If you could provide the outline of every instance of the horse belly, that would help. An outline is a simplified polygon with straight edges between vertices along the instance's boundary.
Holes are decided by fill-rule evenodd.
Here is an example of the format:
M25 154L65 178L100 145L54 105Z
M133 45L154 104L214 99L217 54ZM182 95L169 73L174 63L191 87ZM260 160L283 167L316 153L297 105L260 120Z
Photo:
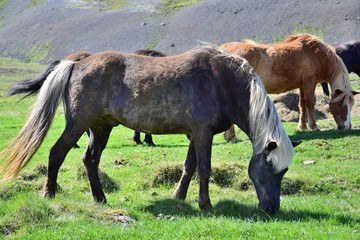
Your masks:
M186 111L183 107L177 106L171 106L155 105L147 104L145 105L137 106L133 106L125 108L122 118L123 118L122 124L132 129L142 132L150 133L155 134L167 134L186 133L190 133L190 128L187 126Z

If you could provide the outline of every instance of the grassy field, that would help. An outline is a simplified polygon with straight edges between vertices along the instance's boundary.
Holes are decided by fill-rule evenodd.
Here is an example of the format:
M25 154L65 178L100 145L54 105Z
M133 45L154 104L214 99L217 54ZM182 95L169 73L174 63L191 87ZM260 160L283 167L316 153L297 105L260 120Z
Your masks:
M131 139L133 132L123 127L115 128L100 163L101 175L108 201L107 205L98 205L93 202L82 164L82 158L88 139L85 134L79 141L80 148L71 150L60 171L58 181L60 189L55 199L46 199L38 196L45 177L49 150L63 130L64 124L63 110L59 108L52 126L44 142L32 160L16 180L7 185L0 185L0 239L360 239L360 158L359 154L360 130L360 117L356 116L352 118L353 131L333 131L334 123L333 119L322 120L318 122L322 132L295 132L296 123L284 123L285 128L291 139L304 141L295 151L295 158L283 180L281 210L276 216L270 216L256 209L258 201L252 184L246 173L251 154L251 144L246 136L237 129L238 141L234 143L226 143L220 134L215 136L212 157L213 170L210 187L210 195L214 209L203 212L197 207L198 185L197 178L191 183L188 196L185 202L170 199L180 173L187 151L188 139L183 135L153 136L157 147L136 146ZM18 133L35 98L31 98L21 101L20 97L3 98L4 94L11 84L17 81L31 77L42 71L44 66L0 58L0 150ZM303 164L310 159L313 164ZM359 86L358 80L355 85Z

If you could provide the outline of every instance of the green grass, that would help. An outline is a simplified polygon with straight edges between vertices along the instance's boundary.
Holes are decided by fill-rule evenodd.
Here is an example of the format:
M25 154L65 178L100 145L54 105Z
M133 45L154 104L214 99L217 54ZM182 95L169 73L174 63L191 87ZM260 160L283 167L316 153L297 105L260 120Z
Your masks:
M27 8L31 8L38 7L40 5L45 1L43 0L31 0L26 7Z
M9 0L0 0L0 8L4 6L8 1Z
M202 1L200 0L161 0L161 1L163 8L163 14L168 15L178 11L182 8L190 6L198 3Z
M359 239L360 205L360 183L359 170L360 158L358 148L360 140L360 117L353 117L352 122L355 130L345 131L332 130L335 125L333 119L319 120L318 125L324 131L318 132L307 131L301 132L295 131L296 123L284 123L286 131L293 140L303 140L302 144L295 149L295 157L283 182L281 212L274 216L270 216L256 209L258 201L253 187L247 175L247 169L252 149L251 144L245 134L237 129L238 141L234 143L226 143L221 135L216 135L214 139L212 158L213 173L210 188L210 193L213 209L209 211L200 211L197 205L198 187L197 177L192 181L186 201L177 201L170 198L175 187L176 177L186 157L188 141L184 135L169 135L153 136L157 147L136 146L131 139L133 132L123 127L117 127L113 131L100 163L100 169L108 204L100 205L94 203L84 173L81 159L89 138L84 135L79 141L80 149L71 149L60 171L58 181L60 189L55 199L43 198L38 194L44 181L48 155L50 149L64 129L63 109L59 108L49 133L42 145L31 161L16 179L9 184L0 186L0 238L11 239L220 239ZM1 58L0 69L11 69L0 75L0 150L18 133L35 98L31 98L20 101L20 97L2 98L4 93L12 83L33 76L42 71L45 66L15 61ZM126 226L116 220L116 215L127 215L137 221ZM304 165L305 160L313 160L316 164Z
M129 6L129 1L127 0L85 0L86 4L93 6L94 6L100 10L106 10L104 11L113 10L118 10L126 7ZM79 5L79 7L83 7L85 5Z

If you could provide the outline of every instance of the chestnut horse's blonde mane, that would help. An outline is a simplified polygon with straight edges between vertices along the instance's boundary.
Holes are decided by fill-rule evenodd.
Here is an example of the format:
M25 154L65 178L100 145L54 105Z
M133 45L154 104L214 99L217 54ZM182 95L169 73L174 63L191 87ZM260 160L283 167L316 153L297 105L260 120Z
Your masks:
M342 93L337 96L336 97L331 99L332 102L339 102L343 99L343 106L347 105L351 107L354 103L354 97L352 92L354 91L352 88L349 77L349 74L347 69L345 65L340 57L336 55L338 64L337 73L336 77L334 78L332 82L329 82L331 87L331 92L334 93L336 89L337 90L341 90Z

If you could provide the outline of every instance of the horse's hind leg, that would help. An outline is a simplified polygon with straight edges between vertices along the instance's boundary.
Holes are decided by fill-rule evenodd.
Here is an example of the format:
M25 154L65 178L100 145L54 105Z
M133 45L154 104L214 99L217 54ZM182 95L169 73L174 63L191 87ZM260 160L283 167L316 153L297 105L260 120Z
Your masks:
M155 145L152 139L152 135L150 134L145 134L145 137L144 142L145 142L150 146L155 146Z
M235 134L235 130L234 125L233 123L232 125L229 129L224 132L224 139L228 142L235 142L237 139Z
M194 174L196 170L197 164L196 153L194 143L193 141L190 141L186 160L184 166L182 175L178 186L172 196L173 198L180 199L184 200L186 197L188 189L191 179Z
M95 125L90 128L90 138L89 143L84 156L83 160L86 170L87 175L89 180L93 197L96 202L102 203L106 203L105 195L102 189L98 172L98 168L100 160L101 155L108 141L112 128L113 127L101 121L98 121Z
M303 130L307 129L306 122L306 108L304 92L303 88L300 88L299 95L299 105L298 103L299 111L299 122L297 128L299 130Z
M140 136L140 132L136 131L134 131L133 139L136 143L137 144L143 144L141 141Z
M61 136L52 148L51 147L49 158L47 177L45 184L42 191L43 196L50 197L55 197L56 187L57 178L59 169L63 162L67 154L73 146L74 146L85 130L86 129L82 130L72 125L71 126L68 124L65 129Z

